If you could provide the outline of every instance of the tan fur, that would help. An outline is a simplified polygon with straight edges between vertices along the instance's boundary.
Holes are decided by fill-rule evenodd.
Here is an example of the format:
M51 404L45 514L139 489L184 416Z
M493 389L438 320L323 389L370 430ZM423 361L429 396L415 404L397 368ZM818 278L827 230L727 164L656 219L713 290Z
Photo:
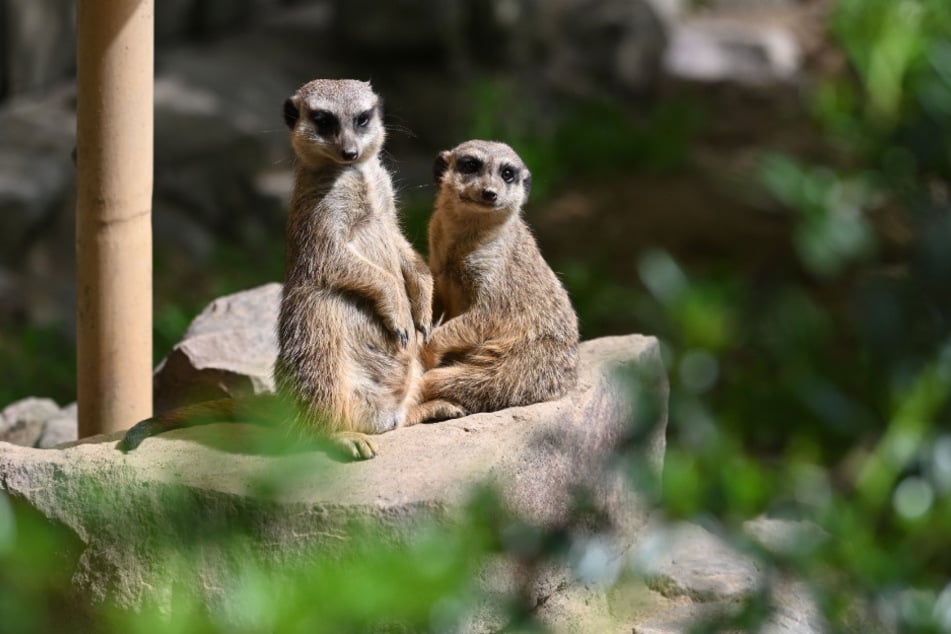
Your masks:
M424 261L413 250L399 229L390 176L378 159L384 136L379 100L368 83L354 81L315 80L301 87L290 101L300 114L291 128L291 140L297 157L296 180L287 226L287 260L279 328L280 351L275 371L281 392L294 395L299 411L296 424L304 434L335 434L364 458L376 453L370 440L359 435L382 433L402 425L416 397L415 391L421 372L418 330L426 337L430 336L432 281ZM338 129L332 134L320 128L313 117L323 110L338 118ZM360 115L371 111L372 115L364 128L357 124ZM350 161L342 157L346 151L359 154Z
M564 287L541 256L535 240L520 213L530 189L531 175L519 156L504 143L471 140L437 156L435 172L439 188L429 228L429 263L434 279L434 312L442 317L423 353L427 369L420 388L421 404L412 411L407 424L551 400L564 396L577 380L578 321ZM472 159L478 162L478 169L473 169Z

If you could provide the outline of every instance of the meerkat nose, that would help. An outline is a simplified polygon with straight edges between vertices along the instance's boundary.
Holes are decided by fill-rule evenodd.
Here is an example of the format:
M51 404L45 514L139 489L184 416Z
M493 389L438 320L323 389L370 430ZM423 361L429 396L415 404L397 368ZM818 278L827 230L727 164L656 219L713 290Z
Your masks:
M494 190L488 189L484 189L481 193L482 199L487 202L494 202L497 198L497 194Z
M343 159L349 161L354 160L358 158L359 154L356 150L348 150L344 149L341 154Z

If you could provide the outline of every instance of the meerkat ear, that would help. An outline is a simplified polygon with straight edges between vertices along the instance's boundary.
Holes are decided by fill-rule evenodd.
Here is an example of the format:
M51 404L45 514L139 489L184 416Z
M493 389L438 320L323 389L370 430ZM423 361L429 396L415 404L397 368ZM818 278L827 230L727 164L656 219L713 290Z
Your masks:
M433 171L434 181L436 184L440 183L443 175L448 168L449 165L450 151L442 151L437 156L434 162Z
M531 173L526 171L522 183L523 187L525 191L525 200L527 201L531 191L532 187L532 178Z
M284 101L283 112L284 120L288 128L293 129L300 115L299 104L299 98L296 94Z

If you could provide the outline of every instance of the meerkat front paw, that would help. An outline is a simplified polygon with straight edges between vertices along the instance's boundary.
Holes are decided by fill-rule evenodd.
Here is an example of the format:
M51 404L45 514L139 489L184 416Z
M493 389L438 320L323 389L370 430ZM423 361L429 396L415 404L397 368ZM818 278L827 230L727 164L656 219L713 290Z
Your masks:
M346 456L358 460L364 460L374 458L377 454L377 450L374 442L367 435L356 432L337 432L332 435L331 439L335 447L342 451Z

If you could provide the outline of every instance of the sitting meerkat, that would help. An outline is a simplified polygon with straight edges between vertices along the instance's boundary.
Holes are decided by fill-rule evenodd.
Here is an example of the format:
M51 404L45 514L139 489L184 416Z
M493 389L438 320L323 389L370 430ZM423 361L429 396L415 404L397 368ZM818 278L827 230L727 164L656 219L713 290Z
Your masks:
M472 140L439 154L433 169L438 191L429 227L429 263L434 279L434 314L442 314L442 323L436 327L422 355L427 368L420 386L420 404L410 413L410 424L562 398L576 382L579 341L578 322L567 293L542 256L521 212L531 189L531 174L518 155L505 143Z
M293 428L305 436L328 436L355 458L372 458L377 452L368 434L378 434L403 425L415 399L421 372L419 330L427 341L432 325L432 280L424 260L414 251L399 229L390 174L383 166L379 156L385 136L380 99L368 83L352 80L315 80L301 86L284 104L284 115L296 159L295 182L288 218L285 278L279 316L279 352L275 370L278 393L294 406ZM236 405L225 401L213 401L144 421L130 430L124 440L125 449L136 447L145 437L174 428L214 421L216 413L235 415Z

